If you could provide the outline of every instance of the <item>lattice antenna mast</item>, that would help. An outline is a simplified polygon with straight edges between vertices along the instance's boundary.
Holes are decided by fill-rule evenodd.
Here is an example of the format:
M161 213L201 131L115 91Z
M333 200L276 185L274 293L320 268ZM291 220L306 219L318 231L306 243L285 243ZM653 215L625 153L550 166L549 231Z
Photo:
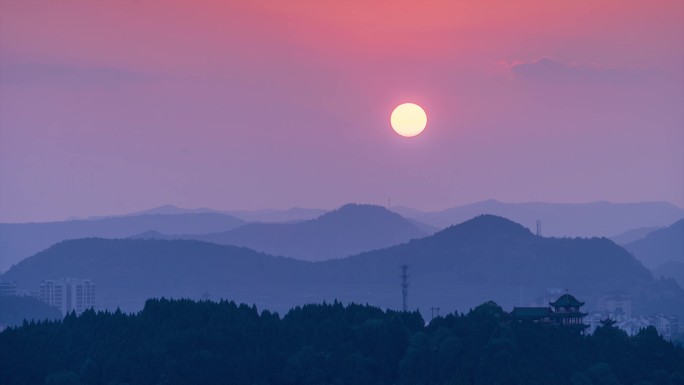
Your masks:
M402 273L401 275L402 281L401 285L402 289L402 300L403 298L402 307L403 311L406 312L408 311L408 301L407 303L408 295L408 288L410 285L408 281L409 276L408 273L408 265L404 264L402 266L401 264Z
M539 238L540 237L542 236L541 225L541 220L537 220L536 223L536 234Z

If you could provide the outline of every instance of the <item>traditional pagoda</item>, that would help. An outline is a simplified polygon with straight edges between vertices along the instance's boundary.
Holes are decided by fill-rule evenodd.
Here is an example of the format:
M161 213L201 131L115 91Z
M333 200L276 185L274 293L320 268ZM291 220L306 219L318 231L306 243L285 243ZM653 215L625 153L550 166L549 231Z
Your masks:
M516 320L521 321L525 320L537 323L549 324L567 326L583 330L590 326L583 324L583 318L588 314L581 312L581 308L584 304L571 295L566 293L553 302L549 302L550 307L515 307L511 313L512 317Z

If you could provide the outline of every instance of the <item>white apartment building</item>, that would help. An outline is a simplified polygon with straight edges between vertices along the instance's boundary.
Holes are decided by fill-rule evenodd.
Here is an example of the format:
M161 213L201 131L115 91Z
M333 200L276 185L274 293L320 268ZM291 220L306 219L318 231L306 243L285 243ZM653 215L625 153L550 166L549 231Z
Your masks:
M17 294L17 282L15 281L0 281L0 296L16 296Z
M74 310L76 314L80 314L87 309L95 307L95 287L93 281L89 279L73 278L62 278L55 280L45 280L41 282L39 296L41 300L51 306L59 308L64 316Z

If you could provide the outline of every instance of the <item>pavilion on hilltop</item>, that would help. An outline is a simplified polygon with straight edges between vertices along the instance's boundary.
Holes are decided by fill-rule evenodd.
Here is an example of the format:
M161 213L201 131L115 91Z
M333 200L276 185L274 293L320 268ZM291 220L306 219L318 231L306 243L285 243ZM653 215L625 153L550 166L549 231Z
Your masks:
M573 295L566 293L553 302L548 303L551 306L543 307L515 307L511 313L513 319L520 321L529 321L537 323L567 326L575 328L579 330L583 330L590 326L583 324L583 318L588 314L581 311L581 307L586 303L578 301Z

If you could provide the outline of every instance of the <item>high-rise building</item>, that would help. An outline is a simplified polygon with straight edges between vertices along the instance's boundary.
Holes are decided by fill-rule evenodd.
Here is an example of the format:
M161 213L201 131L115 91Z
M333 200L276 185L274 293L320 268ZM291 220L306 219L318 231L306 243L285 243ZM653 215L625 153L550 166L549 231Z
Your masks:
M95 287L93 281L89 279L73 278L63 278L56 280L45 280L41 282L40 289L40 299L49 305L61 309L63 316L73 311L77 314L80 314L87 309L94 307L95 303Z
M17 282L15 281L0 281L0 296L16 296L17 294Z

